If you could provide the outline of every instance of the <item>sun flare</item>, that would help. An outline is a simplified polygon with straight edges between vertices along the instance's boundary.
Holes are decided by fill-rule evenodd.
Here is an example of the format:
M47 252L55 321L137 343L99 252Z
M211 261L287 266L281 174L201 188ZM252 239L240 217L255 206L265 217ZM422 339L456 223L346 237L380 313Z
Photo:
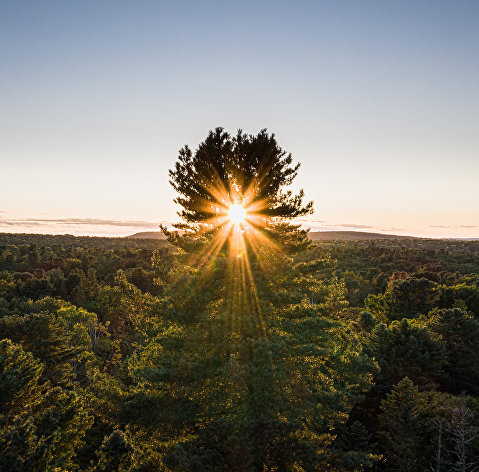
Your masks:
M246 209L241 204L235 203L229 206L227 213L229 219L234 225L238 225L245 222L247 215Z

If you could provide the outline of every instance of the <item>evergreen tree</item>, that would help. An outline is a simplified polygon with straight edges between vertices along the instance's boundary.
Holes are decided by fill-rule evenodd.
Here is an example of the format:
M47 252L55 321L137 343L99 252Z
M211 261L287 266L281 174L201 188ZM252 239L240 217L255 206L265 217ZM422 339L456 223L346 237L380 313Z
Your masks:
M43 367L29 352L25 352L21 346L8 339L3 339L0 343L0 415L15 415L19 413L24 409L26 405L31 405L38 401L39 392L38 381L42 373Z
M390 279L384 294L370 295L366 298L365 303L367 309L371 312L385 316L390 320L400 320L403 318L415 318L430 311L435 306L439 299L440 294L435 283L425 278L410 277L403 273L393 274Z
M194 153L186 146L180 150L178 160L174 169L170 171L170 182L179 195L175 200L183 209L178 213L185 223L176 225L178 229L185 230L186 234L182 237L164 230L171 241L189 252L195 247L200 246L224 229L224 221L231 205L242 205L248 214L252 231L261 233L275 243L280 243L283 250L295 251L304 248L307 244L306 233L289 223L289 219L312 213L313 209L313 202L303 205L304 190L295 195L289 190L285 190L293 181L301 164L292 165L292 156L284 151L278 144L274 135L269 135L264 129L256 135L245 135L240 129L235 136L231 136L220 127L210 132Z
M436 284L425 278L408 277L404 279L391 280L389 284L386 292L390 300L389 305L389 311L388 316L392 319L397 319L403 316L410 317L415 317L422 313L426 313L434 307L439 298L439 294Z
M381 412L379 419L381 429L386 440L388 457L400 472L422 472L425 468L421 461L424 448L423 440L420 433L423 426L421 417L422 401L417 388L410 379L406 377L397 384L381 403Z
M444 367L447 377L440 382L447 387L452 393L460 393L464 391L476 394L479 394L479 323L473 316L462 310L455 308L449 309L437 310L434 314L429 323L431 330L441 336L445 343L446 349L446 360Z
M54 315L45 313L30 314L23 316L13 316L0 318L0 331L4 337L8 338L17 343L21 343L24 348L32 353L34 357L40 360L44 366L41 381L49 380L55 385L66 385L71 379L73 374L72 363L81 352L80 348L72 346L71 340L62 323L55 319Z
M362 350L361 345L346 325L324 316L324 311L334 311L343 306L343 292L326 299L324 304L314 306L307 301L311 277L317 276L322 264L296 264L294 257L309 246L306 233L290 223L290 219L311 212L312 204L302 205L303 192L293 195L283 189L295 178L298 166L291 167L292 159L277 144L275 138L262 131L256 137L239 133L233 138L219 128L210 134L194 154L187 147L180 151L179 162L170 174L173 185L180 195L176 200L183 208L180 215L186 223L177 227L187 232L183 235L166 232L171 242L185 251L183 271L168 292L175 309L161 319L151 342L131 358L129 367L133 380L131 406L123 411L137 428L159 438L166 435L174 439L161 460L171 469L178 471L234 471L295 470L318 471L330 466L333 429L346 421L353 405L370 386L374 363ZM243 223L232 223L227 219L228 205L243 204L248 216ZM133 415L139 405L148 405L149 415Z
M442 367L446 357L445 352L445 346L443 340L426 325L423 325L415 320L402 319L401 321L393 321L388 326L382 323L375 326L368 341L368 353L378 361L380 369L375 378L377 391L383 393L388 391L403 378L407 376L417 384L431 387L435 381L442 378Z
M129 443L123 432L119 430L115 430L111 435L105 438L99 450L98 454L99 456L97 465L93 467L91 472L126 472L130 470L131 460L131 455L132 447Z
M189 223L205 222L217 214L217 210L227 202L243 202L252 205L260 203L261 213L266 216L292 218L312 212L312 203L302 206L303 190L297 195L283 191L283 187L291 184L297 174L299 164L291 168L292 156L279 147L274 135L268 135L265 129L255 136L243 134L240 130L233 138L221 128L217 128L211 131L205 141L199 145L197 151L193 154L188 146L180 150L179 159L174 170L170 171L171 183L180 196L174 201L183 207L180 216ZM222 197L229 198L225 202Z
M342 471L360 472L365 470L369 470L374 463L380 460L381 456L373 453L373 446L371 443L372 434L369 433L364 425L357 420L352 423L338 428L338 436L334 443L334 447L337 452L337 468Z
M75 392L56 387L52 388L49 382L40 383L43 367L30 353L26 353L21 346L6 339L0 342L0 470L20 472L39 472L59 470L72 470L77 468L74 459L77 451L83 444L82 439L91 424L91 418L84 406L82 398Z

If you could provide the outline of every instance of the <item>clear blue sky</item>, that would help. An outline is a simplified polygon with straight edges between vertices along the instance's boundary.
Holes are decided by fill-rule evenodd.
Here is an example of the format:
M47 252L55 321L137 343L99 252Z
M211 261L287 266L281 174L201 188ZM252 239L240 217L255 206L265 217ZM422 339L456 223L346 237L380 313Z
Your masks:
M302 163L296 187L304 187L307 198L315 200L316 214L303 223L319 229L354 229L434 236L479 237L479 3L475 1L260 1L256 2L160 1L4 1L0 1L0 230L84 234L126 234L176 220L173 191L168 184L168 169L174 165L179 148L188 143L193 148L216 126L255 133L264 127L275 133L280 144Z

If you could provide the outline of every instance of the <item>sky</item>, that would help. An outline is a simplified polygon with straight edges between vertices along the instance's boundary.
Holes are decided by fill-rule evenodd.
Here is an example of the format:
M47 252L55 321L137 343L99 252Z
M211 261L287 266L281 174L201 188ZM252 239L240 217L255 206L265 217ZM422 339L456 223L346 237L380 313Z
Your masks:
M182 146L196 147L218 125L233 133L240 129L252 134L266 127L301 166L292 190L305 189L306 199L315 201L315 214L300 221L313 230L355 230L419 236L479 238L479 3L475 0L356 1L167 1L0 1L0 232L30 232L60 234L125 235L177 222L175 192L168 182L168 169L173 167Z

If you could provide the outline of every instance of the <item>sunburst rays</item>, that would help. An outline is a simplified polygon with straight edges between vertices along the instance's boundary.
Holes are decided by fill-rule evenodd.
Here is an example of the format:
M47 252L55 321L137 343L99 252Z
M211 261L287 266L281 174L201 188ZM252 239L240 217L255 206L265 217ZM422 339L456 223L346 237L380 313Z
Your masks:
M234 259L240 257L248 257L248 251L252 250L256 257L260 256L260 249L268 248L276 252L280 249L267 237L265 229L271 224L271 217L267 215L269 204L268 199L256 199L257 184L253 182L243 192L241 187L234 178L232 183L228 186L211 183L211 186L204 184L210 198L205 201L199 202L200 210L210 215L200 223L201 230L206 233L210 233L211 237L203 250L203 263L207 264L211 262L211 258L216 256L228 243L230 257Z
M257 336L267 337L256 280L257 276L256 272L259 268L265 280L269 278L271 271L271 264L267 262L266 253L281 253L280 249L268 236L268 231L274 222L269 213L271 202L267 199L257 197L261 179L251 183L244 191L236 178L226 185L217 179L212 177L209 186L206 179L202 179L201 186L208 192L208 198L198 199L196 203L198 208L206 217L196 225L196 230L190 235L198 240L204 238L201 250L195 254L190 262L201 272L197 287L192 287L193 292L204 289L211 269L215 266L217 257L221 254L226 258L228 276L225 280L225 294L232 331L240 330L239 323L244 323L256 331Z

